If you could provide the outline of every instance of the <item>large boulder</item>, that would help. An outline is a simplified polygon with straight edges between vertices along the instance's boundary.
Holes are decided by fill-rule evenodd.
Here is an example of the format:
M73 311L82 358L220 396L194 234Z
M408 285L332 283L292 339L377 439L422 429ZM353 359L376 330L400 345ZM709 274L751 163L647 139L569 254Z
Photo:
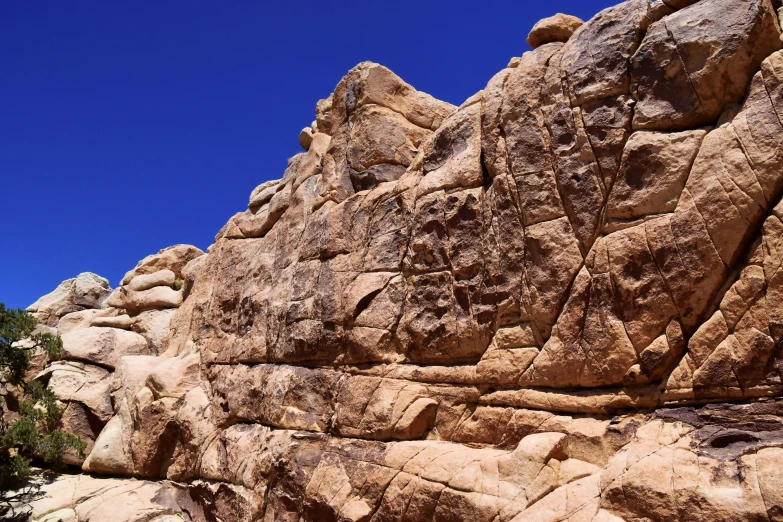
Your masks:
M94 309L101 308L104 301L112 291L107 280L93 273L85 272L74 278L63 281L54 291L40 298L26 309L43 325L55 326L60 318L67 314L86 309Z
M355 192L370 189L380 183L397 180L411 163L424 142L454 110L453 106L416 90L388 69L372 62L364 62L351 70L336 88L335 93L340 105L333 104L331 130L332 141L331 150L337 177L343 178L342 183L349 183Z
M728 105L740 101L746 93L751 77L758 71L762 61L773 52L781 48L780 28L775 11L770 0L753 0L737 2L733 0L709 0L695 3L651 25L631 63L632 90L638 103L634 112L634 128L665 130L679 130L715 123Z
M91 363L110 368L114 368L121 357L127 355L140 355L148 353L148 343L144 337L136 333L121 329L106 327L89 327L83 329L70 332L62 336L63 350L63 356L68 359L72 359Z
M170 358L148 356L126 356L121 358L115 378L119 387L115 400L118 406L116 413L101 431L83 467L87 471L102 473L156 477L169 474L174 478L188 478L197 462L192 460L192 445L199 446L211 431L202 427L209 417L207 400L200 386L199 357L195 355Z
M580 28L584 23L580 18L559 13L555 15L538 21L531 30L527 38L527 43L534 49L548 43L557 42L567 42L576 30Z
M173 272L176 278L181 278L182 270L189 261L204 254L200 249L191 245L179 244L163 249L156 254L148 256L141 260L134 269L125 274L121 282L122 285L126 285L136 276L150 274L164 270L169 270Z
M48 366L44 371L37 375L36 379L46 380L48 389L54 393L58 400L66 402L80 402L101 424L106 422L113 416L113 409L111 400L112 380L111 373L104 368L74 361L58 361Z

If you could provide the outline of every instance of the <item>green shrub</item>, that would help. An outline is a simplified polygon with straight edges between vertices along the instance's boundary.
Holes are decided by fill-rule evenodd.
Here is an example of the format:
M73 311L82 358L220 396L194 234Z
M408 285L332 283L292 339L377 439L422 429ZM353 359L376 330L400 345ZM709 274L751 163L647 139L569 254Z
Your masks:
M64 466L63 459L65 452L71 449L83 458L86 444L75 435L58 430L64 410L57 403L54 394L37 381L26 382L25 377L34 354L38 351L45 353L48 360L58 360L62 352L62 341L59 336L46 333L33 333L37 325L35 318L21 309L8 309L0 302L0 492L23 487L30 477L30 466L34 459L44 463L56 471ZM16 418L9 420L6 398L12 395L19 401Z

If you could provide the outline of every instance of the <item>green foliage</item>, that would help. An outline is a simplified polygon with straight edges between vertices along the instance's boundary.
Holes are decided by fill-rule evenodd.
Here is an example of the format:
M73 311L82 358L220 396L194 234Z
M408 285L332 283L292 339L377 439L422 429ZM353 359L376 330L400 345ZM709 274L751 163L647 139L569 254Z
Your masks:
M0 491L14 490L22 488L27 482L31 474L30 460L18 454L10 455L4 454L0 456Z
M178 291L181 289L182 289L184 282L181 280L178 279L174 281L171 286L173 290Z
M21 309L6 309L4 304L0 302L0 384L22 385L24 376L35 349L40 348L46 353L50 360L57 360L61 356L62 348L62 342L59 337L48 333L33 333L37 325L35 318ZM28 341L25 346L20 346L19 343L24 340Z
M24 379L34 354L40 350L50 361L58 359L62 353L62 342L59 336L46 333L33 333L37 325L35 318L20 309L8 309L0 302L0 398L5 399L13 390L15 397L20 398L16 418L9 422L4 400L0 402L0 491L20 488L28 480L32 459L39 459L54 469L60 469L63 465L63 455L70 448L83 458L86 444L75 435L58 430L64 409L58 405L54 394L37 381L26 383Z

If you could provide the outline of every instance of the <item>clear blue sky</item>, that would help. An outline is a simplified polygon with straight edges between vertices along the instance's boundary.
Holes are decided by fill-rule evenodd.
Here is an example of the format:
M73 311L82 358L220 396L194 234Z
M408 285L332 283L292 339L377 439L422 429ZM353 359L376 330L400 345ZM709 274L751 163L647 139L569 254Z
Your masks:
M334 2L192 1L6 1L0 2L0 189L3 213L0 265L0 301L14 307L25 307L66 279L88 270L108 278L112 286L144 256L175 243L191 243L205 250L228 217L245 208L250 191L261 182L282 176L288 157L298 152L298 132L313 120L316 101L329 95L346 70L366 59L384 64L417 88L456 105L485 86L492 75L526 50L525 37L536 20L559 11L586 18L621 0L479 1L338 1Z

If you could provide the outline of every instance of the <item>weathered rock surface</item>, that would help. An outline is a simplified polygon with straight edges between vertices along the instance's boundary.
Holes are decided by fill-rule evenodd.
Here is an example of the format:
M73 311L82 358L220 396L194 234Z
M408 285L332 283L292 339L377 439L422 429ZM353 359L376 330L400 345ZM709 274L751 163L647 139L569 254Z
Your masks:
M527 38L527 43L534 49L547 43L558 42L567 42L576 30L580 28L584 23L580 18L559 13L553 16L543 19L536 23L530 32Z
M120 329L107 327L91 327L83 329L72 331L62 336L63 344L63 356L67 359L78 360L114 368L121 357L128 355L136 355L146 353L148 349L148 343L143 337L135 333Z
M281 179L261 184L252 192L247 209L231 218L207 252L180 244L141 261L98 311L77 311L58 319L67 358L38 375L67 407L66 426L92 443L83 471L137 479L65 478L34 516L115 521L95 506L96 493L74 494L70 480L111 481L125 520L150 519L297 521L527 521L590 522L783 520L783 282L783 50L773 0L649 1L629 0L586 21L544 20L531 34L533 48L490 79L486 88L458 108L423 94L380 65L364 62L349 72L317 109L300 154L291 159Z
M665 130L689 128L699 125L714 124L727 105L738 102L746 94L749 81L764 59L780 47L777 17L771 1L756 1L712 0L707 2L697 2L652 24L631 62L632 89L638 102L634 113L634 127Z
M191 245L183 245L181 244L163 249L156 254L148 256L139 262L135 268L127 273L123 278L121 285L127 285L135 276L152 274L164 270L170 270L175 274L175 278L180 279L182 276L182 271L187 263L204 254L201 250Z
M96 309L101 308L106 298L112 291L107 280L93 273L85 272L75 278L64 281L52 292L40 298L26 309L34 315L40 324L51 326L57 325L59 319L68 314L87 309Z

